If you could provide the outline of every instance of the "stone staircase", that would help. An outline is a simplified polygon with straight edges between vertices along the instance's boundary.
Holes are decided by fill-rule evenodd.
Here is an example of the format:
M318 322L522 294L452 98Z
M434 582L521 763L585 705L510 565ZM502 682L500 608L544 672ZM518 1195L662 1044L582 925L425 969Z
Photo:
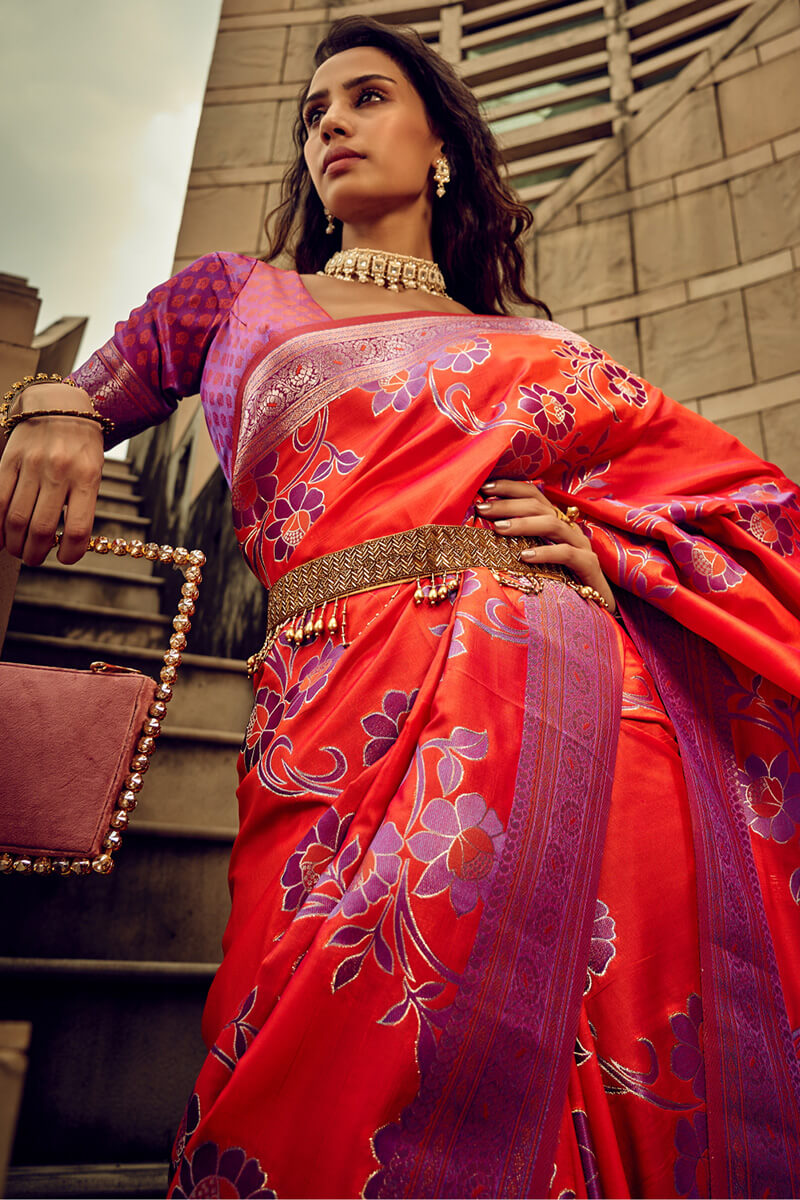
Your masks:
M203 1000L220 955L220 940L228 910L226 867L236 823L235 761L251 705L251 690L241 662L184 653L174 695L138 806L108 877L0 877L3 919L0 925L0 1019L32 1021L30 1060L6 1197L163 1197L171 1142L204 1054L199 1030ZM171 631L171 616L162 610L163 583L148 560L88 554L76 565L64 568L52 556L42 567L21 572L3 653L5 660L85 668L97 657L157 675ZM94 532L147 541L147 520L140 515L135 478L126 464L106 459ZM64 738L69 738L69 714L64 713Z

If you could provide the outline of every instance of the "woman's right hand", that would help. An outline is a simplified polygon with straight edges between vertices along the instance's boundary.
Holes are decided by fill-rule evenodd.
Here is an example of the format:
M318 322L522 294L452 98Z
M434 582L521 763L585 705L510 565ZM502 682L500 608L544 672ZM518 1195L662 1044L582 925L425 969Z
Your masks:
M100 425L91 421L59 415L28 420L17 425L5 441L0 433L0 547L32 566L41 564L52 547L64 506L64 531L57 557L65 565L78 561L86 551L91 534L103 463L104 442ZM58 383L31 384L18 398L13 411L18 411L21 402L23 412L48 409L91 411L93 401L85 391Z

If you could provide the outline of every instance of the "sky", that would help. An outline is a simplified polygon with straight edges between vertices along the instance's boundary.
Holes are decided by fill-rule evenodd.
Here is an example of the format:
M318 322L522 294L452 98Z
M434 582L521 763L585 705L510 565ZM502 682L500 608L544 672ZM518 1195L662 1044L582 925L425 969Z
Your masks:
M42 299L37 332L63 316L88 316L89 322L79 356L79 362L112 335L114 322L125 317L154 286L170 274L198 123L222 0L0 0L0 172L0 272L26 277Z

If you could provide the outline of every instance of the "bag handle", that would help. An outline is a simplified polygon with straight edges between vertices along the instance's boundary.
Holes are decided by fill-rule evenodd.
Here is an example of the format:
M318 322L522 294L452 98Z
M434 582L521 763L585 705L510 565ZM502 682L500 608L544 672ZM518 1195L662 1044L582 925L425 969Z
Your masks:
M170 637L153 700L133 746L134 751L102 845L102 852L93 859L52 856L15 856L9 853L0 854L0 873L77 875L108 874L114 867L112 855L121 843L121 833L128 827L130 813L135 809L149 764L174 687L199 593L205 556L203 551L126 539L92 535L87 548L95 553L146 559L171 565L183 573L184 579ZM92 662L90 670L96 673L113 673L126 670L103 662ZM60 530L55 537L56 546L60 543L62 535Z

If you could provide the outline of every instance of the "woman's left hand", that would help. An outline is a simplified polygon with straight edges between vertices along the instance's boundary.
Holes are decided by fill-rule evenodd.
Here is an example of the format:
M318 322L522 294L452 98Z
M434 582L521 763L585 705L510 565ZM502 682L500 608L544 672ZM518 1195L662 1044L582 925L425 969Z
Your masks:
M577 524L567 521L566 516L545 498L539 488L532 484L520 481L499 479L484 484L481 489L482 499L475 505L480 515L490 521L499 535L544 538L548 544L522 551L521 558L525 562L559 564L569 569L581 583L596 590L605 601L611 613L617 611L614 595L588 538Z

